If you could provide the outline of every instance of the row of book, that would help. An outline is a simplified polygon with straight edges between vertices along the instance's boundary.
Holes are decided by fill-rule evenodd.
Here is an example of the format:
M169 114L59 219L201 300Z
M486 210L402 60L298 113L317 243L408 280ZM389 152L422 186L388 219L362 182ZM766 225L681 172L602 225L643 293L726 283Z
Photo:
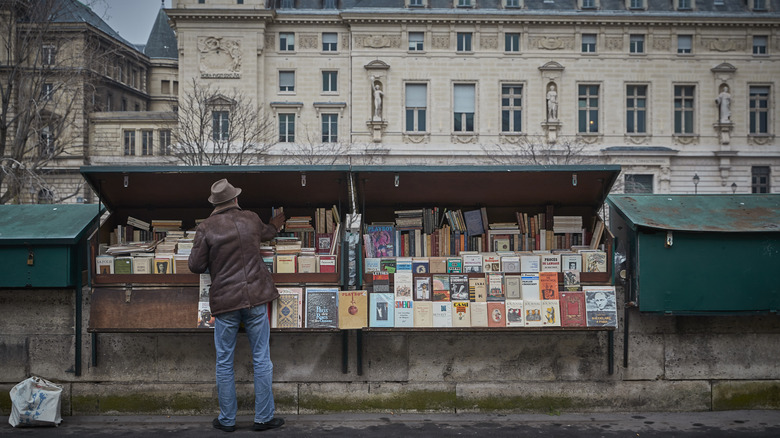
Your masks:
M364 270L366 274L405 272L411 272L419 274L430 273L486 273L493 272L514 273L565 272L569 271L580 272L607 272L607 252L599 250L582 249L575 252L523 252L505 251L481 253L475 251L462 253L458 256L444 257L365 257Z
M189 253L164 254L149 252L140 252L116 256L105 254L96 256L96 274L191 274L188 265ZM266 256L262 258L272 273L332 273L337 272L337 255L305 253L298 254L285 254Z

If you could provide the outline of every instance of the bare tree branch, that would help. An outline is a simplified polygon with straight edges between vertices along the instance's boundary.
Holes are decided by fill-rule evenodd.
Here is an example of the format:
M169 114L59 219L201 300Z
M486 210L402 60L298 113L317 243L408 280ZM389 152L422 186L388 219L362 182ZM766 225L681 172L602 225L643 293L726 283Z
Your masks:
M593 162L594 158L585 153L586 145L577 139L568 137L558 138L555 143L551 143L543 136L519 136L511 140L507 137L507 141L480 145L487 160L493 164L514 165L560 165L585 164Z

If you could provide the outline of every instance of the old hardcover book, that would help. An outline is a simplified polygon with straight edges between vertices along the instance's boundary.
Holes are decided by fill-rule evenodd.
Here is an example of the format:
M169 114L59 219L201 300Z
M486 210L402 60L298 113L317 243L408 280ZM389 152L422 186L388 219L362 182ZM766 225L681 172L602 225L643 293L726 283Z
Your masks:
M453 309L452 314L453 318L452 327L471 327L470 310L469 301L453 301L452 305Z
M198 303L197 328L214 328L215 320L214 316L211 314L209 302L207 301L199 301Z
M297 256L293 254L280 254L275 257L276 273L295 273L297 266Z
M413 277L415 284L414 291L414 301L431 301L432 295L431 277L427 275Z
M523 273L521 276L521 298L524 300L540 300L540 292L539 273Z
M180 274L193 274L189 269L188 261L189 257L188 254L173 254L173 273ZM134 256L134 263L138 259Z
M108 255L99 255L95 258L96 266L96 274L114 274L114 256Z
M540 254L540 260L541 265L540 272L556 272L556 273L561 271L561 254Z
M414 327L424 328L428 328L433 327L433 321L432 312L434 303L430 301L420 301L414 303L413 307L414 315Z
M566 327L586 327L585 293L581 291L571 292L565 291L560 293L560 301L559 299L561 326Z
M569 291L575 291L580 290L580 271L570 270L563 270L563 278L564 290Z
M397 272L393 275L395 299L397 301L412 301L413 299L412 291L413 285L413 274L410 272Z
M550 271L544 271L539 273L539 284L541 296L541 299L559 299L558 278L558 273Z
M488 322L488 327L506 327L506 322L505 301L496 301L487 303Z
M521 270L522 273L538 273L540 270L540 255L536 254L524 254L520 256Z
M291 288L278 288L280 296L275 300L272 309L272 327L281 328L301 328L303 324L302 306L303 304L303 289L299 287L293 287Z
M583 286L583 291L585 295L586 306L587 327L617 327L617 312L615 286Z
M343 330L346 329L360 329L368 326L368 319L367 315L368 307L368 293L364 290L356 291L339 291L338 306L338 327Z
M132 266L133 258L130 256L119 256L114 259L114 273L119 274L132 274Z
M395 318L394 325L395 328L410 328L414 327L414 302L410 300L396 300L394 304L395 305L394 318Z
M302 255L297 257L297 273L316 273L317 260L316 256L308 256L310 255L304 256Z
M520 273L521 271L520 260L519 256L501 256L501 270L505 273Z
M525 315L525 325L529 327L540 327L544 324L543 320L541 300L523 300L523 303Z
M541 300L542 322L544 326L561 326L559 304L559 300L555 299L549 300Z
M450 276L450 300L454 302L457 301L469 301L469 282L468 284L469 279L466 274L454 274Z
M338 328L338 298L339 292L338 288L327 288L307 287L305 291L306 295L305 303L306 309L306 328Z
M372 292L369 296L369 323L370 327L394 327L394 294L387 292Z
M486 253L482 255L483 261L483 272L487 273L492 272L500 272L501 269L500 258L497 254L493 253Z
M487 285L485 277L480 277L476 278L469 278L469 300L472 302L485 302L487 299Z
M589 250L585 251L579 251L583 258L583 272L607 272L607 257L606 252L595 250Z
M506 275L504 280L505 286L505 291L506 299L521 299L521 275Z
M324 273L333 273L337 272L336 265L337 259L337 255L323 255L317 255L317 264L318 262L317 272Z
M488 321L487 302L483 301L479 302L471 302L470 305L471 327L488 327Z
M440 257L429 257L429 269L432 274L434 273L447 274L447 257Z
M487 301L503 301L505 298L505 294L503 274L499 273L492 272L486 274L487 286Z
M437 327L442 328L452 327L452 302L433 302L433 312L432 310L433 327Z
M523 305L523 301L518 299L508 299L505 301L506 323L507 327L521 327L525 325L524 320Z
M562 253L561 256L561 270L563 271L567 270L578 271L582 271L582 256L577 253Z
M432 277L432 301L450 301L449 279L449 275L445 274L434 274Z

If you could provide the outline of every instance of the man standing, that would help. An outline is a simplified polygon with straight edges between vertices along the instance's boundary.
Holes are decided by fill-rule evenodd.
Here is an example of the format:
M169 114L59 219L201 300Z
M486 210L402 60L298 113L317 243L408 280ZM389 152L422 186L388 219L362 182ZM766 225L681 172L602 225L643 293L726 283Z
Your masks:
M212 313L215 317L216 379L220 413L213 421L213 427L228 432L234 432L237 409L234 369L234 354L239 325L243 322L250 342L254 373L255 407L254 430L265 430L281 427L285 421L281 418L274 418L275 407L272 390L272 363L270 359L269 340L270 327L267 312L267 304L279 296L270 272L262 259L259 248L260 242L272 239L283 225L285 220L283 215L274 216L266 225L255 212L241 210L236 199L242 190L233 186L224 178L212 184L209 202L214 205L214 210L208 218L198 225L188 265L193 273L203 273L208 269L212 279L209 301Z

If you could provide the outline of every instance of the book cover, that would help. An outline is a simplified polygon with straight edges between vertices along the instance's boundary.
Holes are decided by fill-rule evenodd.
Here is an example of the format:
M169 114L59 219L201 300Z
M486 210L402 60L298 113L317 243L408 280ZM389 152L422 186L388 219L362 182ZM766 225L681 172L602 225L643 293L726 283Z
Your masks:
M328 233L316 233L316 254L330 254L333 236L332 234Z
M278 288L280 296L274 301L275 306L272 306L272 327L281 328L301 328L303 324L302 306L303 294L303 289L299 287L291 288Z
M487 294L486 301L502 301L505 299L505 295L503 274L499 273L492 272L486 274L487 286Z
M429 262L428 258L412 258L412 271L416 274L426 274L430 272L429 266Z
M432 313L433 327L437 327L441 328L452 327L452 302L433 302L433 309Z
M114 273L114 257L110 255L99 255L95 258L96 264L96 274L110 274Z
M371 255L374 257L392 257L396 256L394 245L395 237L394 239L395 231L393 225L367 225L366 227L367 233L370 239L371 249Z
M368 293L364 290L356 291L339 291L338 304L338 327L341 329L360 329L368 326L368 319L367 315L368 307Z
M616 295L614 286L584 286L583 291L585 295L586 306L587 327L617 327L617 316Z
M337 272L336 266L337 260L337 255L317 255L318 265L318 272L323 273L333 273Z
M520 256L501 256L501 270L505 273L520 273L521 271L520 260Z
M453 327L471 327L470 310L469 301L453 301L452 304L453 311L452 312L453 319L452 324Z
M480 277L476 278L469 278L469 300L472 302L485 302L487 299L487 285L485 277Z
M189 269L188 263L189 255L187 254L174 254L173 259L173 273L180 274L193 274ZM138 257L134 257L134 264L137 258ZM150 270L151 268L151 262L150 264ZM144 267L140 269L145 269ZM135 266L134 269L135 272Z
M454 302L457 301L469 301L469 289L468 276L464 274L454 274L450 276L450 300Z
M306 328L338 328L338 298L339 292L338 288L325 288L307 287L305 292L306 294L305 304L306 308Z
M364 272L367 274L378 274L381 272L380 263L381 258L368 257L364 259L365 266L364 264Z
M119 256L114 259L114 274L132 274L132 264L133 258L129 256Z
M399 328L410 328L414 327L414 318L413 301L409 300L400 301L396 300L394 304L395 305L394 316L394 327Z
M524 319L523 306L523 301L518 299L508 299L505 301L506 323L507 327L520 327L525 325Z
M525 273L521 275L521 298L524 300L540 300L540 290L539 273Z
M560 302L559 300L560 312L561 326L566 327L585 327L587 324L586 320L585 297L585 293L581 291L571 292L565 291L560 293Z
M438 273L443 274L447 273L447 257L429 257L429 269L431 273Z
M153 256L133 256L133 261L132 266L134 274L152 274L152 266Z
M561 326L559 304L559 300L555 299L549 300L541 300L542 322L542 326Z
M448 257L447 260L447 273L462 273L462 259L459 257Z
M471 210L463 212L463 216L466 227L466 231L469 236L474 236L482 234L486 231L482 219L482 210Z
M580 290L580 271L570 270L563 270L563 278L564 290L569 291L575 291Z
M540 327L543 325L542 308L541 300L523 300L523 304L525 315L525 325L531 327Z
M170 274L174 273L173 266L173 261L172 256L155 256L153 263L153 274Z
M464 253L460 253L463 261L463 273L479 273L483 272L483 256L477 252L468 254Z
M414 327L424 328L428 328L433 327L433 321L432 312L434 303L430 301L420 301L413 304L414 320Z
M541 267L540 272L556 272L556 273L561 271L561 254L543 254L540 256L541 262Z
M196 328L214 328L215 320L214 316L211 314L209 302L207 301L198 301L198 318Z
M412 257L396 257L396 273L402 272L411 273L413 272L412 261Z
M521 273L538 273L540 270L540 256L535 254L530 254L526 255L520 255L521 267Z
M432 277L432 301L450 301L449 279L449 275L443 274L434 274Z
M490 272L500 272L501 268L500 263L500 258L497 254L493 253L486 253L482 255L483 259L483 272L487 273Z
M373 291L369 296L370 309L369 310L369 321L370 327L394 327L394 294L387 292L378 293Z
M389 274L373 274L373 287L372 292L379 293L387 293L391 292L390 289L390 285Z
M506 327L505 301L497 301L495 302L488 302L487 305L488 323L488 327Z
M583 258L583 272L607 272L607 257L606 252L594 250L592 251L582 251L580 252Z
M400 301L412 301L413 299L412 291L413 285L413 274L410 272L396 272L393 276L394 286L395 300Z
M541 299L559 299L558 276L557 272L548 271L544 271L539 273L539 284L541 296Z
M396 263L395 258L381 258L380 261L380 272L384 273L393 274L396 272Z
M484 301L480 302L470 302L470 307L471 327L488 327L488 319L487 302Z
M424 276L420 276L414 277L415 286L414 291L414 301L431 301L432 297L431 290L431 277L426 275Z
M295 273L297 265L297 256L293 254L280 254L275 256L276 272L279 273Z
M315 273L317 270L317 260L316 256L307 256L301 255L297 257L297 273Z
M505 284L505 291L506 299L521 299L521 275L506 275L504 280Z
M561 255L561 270L563 271L567 270L576 271L582 271L582 256L577 253L565 253Z

